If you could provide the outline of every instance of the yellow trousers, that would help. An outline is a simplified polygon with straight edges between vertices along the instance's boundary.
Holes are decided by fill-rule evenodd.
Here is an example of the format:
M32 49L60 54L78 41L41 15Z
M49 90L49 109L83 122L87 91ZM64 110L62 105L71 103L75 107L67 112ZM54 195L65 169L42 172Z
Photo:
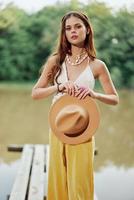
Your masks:
M47 200L93 200L94 198L94 188L93 167L94 147L94 142L93 138L91 141L81 144L77 145L71 145L63 144L51 131L50 133L50 155L49 162L48 183Z

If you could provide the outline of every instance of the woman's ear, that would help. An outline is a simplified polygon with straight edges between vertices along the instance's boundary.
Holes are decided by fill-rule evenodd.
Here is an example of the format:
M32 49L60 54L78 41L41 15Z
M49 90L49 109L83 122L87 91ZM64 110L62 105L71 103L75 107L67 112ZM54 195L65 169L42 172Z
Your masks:
M88 28L86 34L88 35L90 32L90 30Z

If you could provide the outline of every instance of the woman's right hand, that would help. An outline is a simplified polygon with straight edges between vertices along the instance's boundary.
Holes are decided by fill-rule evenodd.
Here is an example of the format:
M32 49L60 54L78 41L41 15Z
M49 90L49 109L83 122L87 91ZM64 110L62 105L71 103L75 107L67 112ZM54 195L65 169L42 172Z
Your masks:
M59 85L59 90L62 91L63 91L71 96L75 96L75 92L78 92L79 88L74 82L70 81L63 83Z

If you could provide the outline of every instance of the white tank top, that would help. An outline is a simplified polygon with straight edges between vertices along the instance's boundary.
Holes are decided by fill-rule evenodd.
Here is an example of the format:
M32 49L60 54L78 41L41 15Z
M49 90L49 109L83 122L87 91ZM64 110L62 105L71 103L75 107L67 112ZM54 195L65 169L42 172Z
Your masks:
M83 86L88 88L93 89L95 84L95 80L92 72L89 63L88 64L84 70L80 74L76 79L75 81L72 81L79 86ZM69 81L67 71L65 62L63 62L61 70L61 74L58 76L57 81L60 83L64 83L68 81ZM52 100L52 104L59 98L63 95L67 93L59 92L55 94L54 95L54 96ZM55 80L54 83L56 84Z

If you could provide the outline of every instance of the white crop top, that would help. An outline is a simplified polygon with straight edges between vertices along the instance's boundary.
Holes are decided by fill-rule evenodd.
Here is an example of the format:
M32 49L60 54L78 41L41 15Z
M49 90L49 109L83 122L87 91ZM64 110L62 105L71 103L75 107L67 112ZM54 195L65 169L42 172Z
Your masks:
M87 87L93 89L95 84L95 80L89 64L88 64L86 68L84 69L82 73L80 73L80 74L75 81L72 82L76 83L78 86L82 86ZM62 65L61 73L58 77L57 80L59 83L65 83L65 82L69 81L68 78L66 66L65 62L64 61ZM52 104L59 98L66 93L61 92L57 92L59 93L54 94L54 96L52 100ZM54 82L55 84L57 83L55 82Z

